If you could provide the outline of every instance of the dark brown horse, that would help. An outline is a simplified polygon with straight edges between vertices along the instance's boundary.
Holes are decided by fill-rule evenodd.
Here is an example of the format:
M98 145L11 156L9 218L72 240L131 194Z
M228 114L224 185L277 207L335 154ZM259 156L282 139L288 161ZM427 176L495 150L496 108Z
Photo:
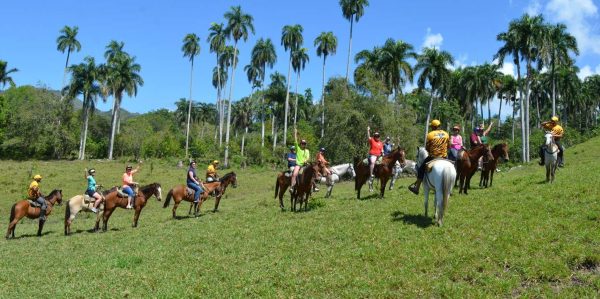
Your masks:
M213 210L213 213L218 211L218 209L221 198L224 194L227 188L230 184L234 187L232 188L237 188L237 177L235 173L236 172L230 172L225 175L217 180L221 183L220 187L216 190L217 192L212 193L215 198L215 206ZM190 205L190 209L189 210L188 215L192 215L192 210L194 206L194 205L193 201ZM209 191L209 195L211 194Z
M279 200L281 210L284 210L283 197L285 193L291 184L291 172L282 172L278 173L275 186L275 198L278 198ZM318 173L322 171L320 164L316 164L318 169L317 171ZM319 176L317 173L317 177ZM299 173L298 176L300 175Z
M137 227L139 217L142 209L144 208L151 196L155 196L159 202L162 198L162 191L159 183L154 183L137 189L137 193L134 199L133 207L135 211L132 227ZM121 197L115 186L115 188L111 189L109 193L105 195L105 203L103 217L103 231L107 231L107 224L110 217L116 208L118 207L126 209L128 201L128 196Z
M498 161L501 160L505 162L509 161L509 149L507 143L502 143L494 146L491 151L494 159L487 162L489 163L484 163L481 175L479 186L487 188L489 183L489 187L492 187L493 177L497 167Z
M188 191L187 185L178 185L174 187L168 192L163 208L167 208L170 203L172 197L174 201L174 206L172 212L173 218L176 218L176 211L181 201L186 201L191 202L195 209L195 217L198 217L201 207L202 203L206 200L211 192L220 192L221 182L216 180L215 182L205 183L202 184L204 191L200 197L198 203L194 203L194 193Z
M392 176L393 169L397 160L402 164L405 163L405 150L399 147L389 154L383 157L381 164L375 166L373 173L376 178L379 178L380 182L380 198L384 197L385 188L388 181ZM359 161L359 158L354 158L354 166L356 174L355 183L355 190L357 193L357 199L360 199L360 193L362 186L368 181L370 174L369 165L363 161Z
M7 239L12 236L13 239L15 236L15 228L18 222L24 217L35 219L40 217L41 207L32 207L29 200L22 200L17 202L12 206L11 211L10 217L9 224L6 236ZM49 195L45 197L47 203L46 216L50 215L55 204L60 205L62 202L62 190L53 190ZM39 221L39 226L37 236L41 236L41 234L45 221Z
M300 210L302 210L302 204L304 204L304 211L308 211L308 201L311 194L313 188L314 182L318 175L320 170L318 163L310 163L306 166L305 166L302 174L298 174L294 190L291 195L291 210L296 212L296 204L300 203Z
M467 190L470 189L470 180L477 170L478 166L478 161L481 157L485 155L485 159L488 159L488 161L493 160L493 156L488 145L476 145L473 149L459 152L457 161L456 162L457 181L455 183L459 182L459 193L463 193L467 195Z

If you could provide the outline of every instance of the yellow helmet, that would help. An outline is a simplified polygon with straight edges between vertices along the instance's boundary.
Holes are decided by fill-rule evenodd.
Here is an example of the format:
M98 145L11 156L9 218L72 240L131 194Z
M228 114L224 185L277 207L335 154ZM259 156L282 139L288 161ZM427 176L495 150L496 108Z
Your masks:
M430 126L433 127L438 127L442 124L441 123L439 120L435 119L431 121Z
M556 122L560 121L559 120L559 119L557 116L553 116L551 119L551 121Z
M42 178L42 176L38 174L37 174L32 178L35 180L41 180Z
M218 160L214 160L213 163L214 164L219 164L219 161Z

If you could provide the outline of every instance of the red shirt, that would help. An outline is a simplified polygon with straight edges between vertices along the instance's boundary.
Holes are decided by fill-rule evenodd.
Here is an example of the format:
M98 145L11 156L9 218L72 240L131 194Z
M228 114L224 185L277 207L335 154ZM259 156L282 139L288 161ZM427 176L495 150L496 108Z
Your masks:
M373 155L378 156L382 155L383 146L383 142L381 140L377 141L373 138L371 137L370 136L369 141L370 146L369 155Z

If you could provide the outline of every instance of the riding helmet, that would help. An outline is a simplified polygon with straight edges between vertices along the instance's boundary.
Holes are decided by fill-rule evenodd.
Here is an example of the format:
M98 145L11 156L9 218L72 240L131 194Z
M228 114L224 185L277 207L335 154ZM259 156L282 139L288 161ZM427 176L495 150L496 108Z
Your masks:
M556 122L560 121L559 120L559 119L557 116L553 116L551 119L551 121Z
M38 174L37 174L32 178L35 180L41 180L42 178L42 176Z
M214 160L213 163L214 164L219 164L219 161L218 160Z
M94 168L92 168L88 170L88 174L90 174L90 175L96 172Z
M441 123L439 120L435 119L431 121L430 126L433 127L438 127L442 124Z

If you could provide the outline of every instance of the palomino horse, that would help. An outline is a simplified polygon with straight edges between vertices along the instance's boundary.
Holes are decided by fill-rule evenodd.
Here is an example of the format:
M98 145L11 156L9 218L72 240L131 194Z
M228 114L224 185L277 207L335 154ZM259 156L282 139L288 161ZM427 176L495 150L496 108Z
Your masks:
M174 206L172 210L172 214L173 218L176 218L176 211L181 201L187 201L192 203L195 213L195 217L198 217L201 207L202 203L206 200L211 192L215 191L220 193L221 181L216 181L208 183L204 182L202 185L204 191L201 195L198 203L194 203L194 191L190 189L185 185L178 185L174 187L168 192L163 208L167 208L170 203L172 197L174 201Z
M331 177L328 181L326 177L321 176L318 183L327 184L327 190L325 198L329 198L331 196L332 190L335 184L335 183L339 182L341 178L349 172L353 179L357 176L354 170L353 164L349 163L338 165L329 168L331 172Z
M479 186L487 188L489 183L489 187L492 187L493 177L497 167L498 161L501 160L505 162L509 161L508 146L505 142L494 146L491 151L494 159L489 161L483 164L483 167L480 180Z
M232 188L237 188L237 177L235 172L231 172L218 179L218 182L221 182L220 187L216 191L212 193L215 199L215 206L212 213L218 212L219 203L227 188L230 183L234 187ZM192 210L195 205L191 201L189 210L188 215L192 215ZM207 200L207 198L203 198L203 200ZM211 191L207 194L210 195Z
M68 200L65 209L64 234L68 236L71 232L71 225L77 214L82 210L86 212L92 212L92 207L94 206L95 198L89 197L89 201L85 202L85 195L76 195ZM101 192L101 187L98 187L97 191L100 193L103 198L101 202L98 207L98 212L96 215L96 222L93 231L98 231L100 227L99 226L102 215L100 212L104 210L104 196L110 191Z
M152 183L152 184L139 188L135 197L133 205L135 212L132 227L137 227L139 217L142 209L144 208L151 196L155 196L159 202L162 200L162 191L159 183ZM110 217L116 208L118 207L126 209L128 201L128 197L121 197L118 193L116 187L114 187L105 196L103 219L103 231L107 231L107 224Z
M313 184L319 172L319 166L315 163L310 163L304 168L303 173L297 176L296 185L291 195L291 207L292 211L296 211L296 205L299 201L300 205L300 210L302 210L302 205L304 202L304 211L308 210L307 204L312 191Z
M40 217L40 207L32 207L29 200L22 200L17 202L12 206L11 211L9 224L6 236L7 239L12 236L13 239L15 236L15 229L18 222L24 217L28 218L33 219ZM53 190L49 195L45 197L47 203L46 216L50 215L55 204L60 205L62 202L62 190ZM45 221L39 221L39 226L37 236L41 236L41 234Z
M391 178L389 190L392 190L395 184L395 182L401 175L408 176L413 175L411 176L416 176L417 174L416 164L414 161L406 159L404 163L402 165L398 160L396 163L393 169L392 174L392 178Z
M470 180L477 170L478 166L478 161L483 155L489 161L493 160L493 156L488 145L476 145L473 149L459 152L457 161L456 162L456 171L460 181L459 189L459 193L463 193L467 195L467 191L470 187ZM459 181L455 182L455 186L456 186L458 182Z
M375 166L373 173L376 178L379 178L380 182L380 198L384 197L385 188L388 181L392 175L392 171L396 161L400 161L400 163L404 163L405 155L405 150L399 147L389 154L383 157L381 164ZM358 161L359 158L354 158L354 166L356 171L355 190L357 193L357 198L360 199L360 192L362 187L369 178L370 173L369 170L369 165L363 161Z
M546 182L554 183L553 182L555 178L555 174L558 164L558 153L559 149L555 142L553 137L551 133L547 132L545 135L544 153L545 157L546 178Z
M442 226L444 216L456 177L456 171L454 166L450 161L443 159L432 161L431 171L426 172L423 180L425 216L428 217L428 199L430 189L435 191L434 212L434 218L437 225ZM417 167L420 167L428 155L428 152L422 147L418 147L417 152Z

